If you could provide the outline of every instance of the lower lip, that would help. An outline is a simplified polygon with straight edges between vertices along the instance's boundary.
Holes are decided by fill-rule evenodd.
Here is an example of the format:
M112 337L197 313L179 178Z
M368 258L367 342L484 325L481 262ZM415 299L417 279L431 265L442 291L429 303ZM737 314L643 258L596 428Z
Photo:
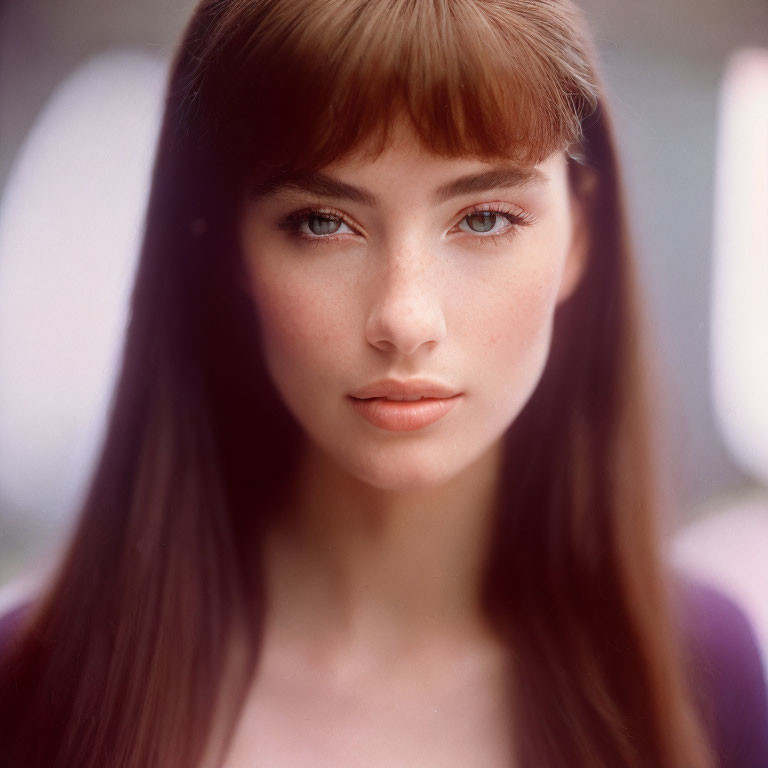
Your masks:
M411 431L423 428L437 421L447 414L457 403L459 395L448 398L426 398L416 401L391 401L384 398L376 398L362 399L350 397L353 407L365 418L375 426L391 431L400 432Z

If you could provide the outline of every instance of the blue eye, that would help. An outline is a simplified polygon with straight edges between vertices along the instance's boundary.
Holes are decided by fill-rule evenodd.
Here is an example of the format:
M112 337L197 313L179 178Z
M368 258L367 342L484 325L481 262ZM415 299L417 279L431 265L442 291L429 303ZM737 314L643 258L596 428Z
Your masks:
M488 204L465 213L456 226L460 231L474 235L470 240L472 243L494 244L515 236L521 229L533 223L534 219L530 214L522 210L507 210L507 204L500 203L498 204Z
M306 217L305 223L307 228L311 234L318 236L330 235L336 233L340 228L342 223L338 218L320 214L311 214Z
M483 236L504 234L515 231L517 227L528 223L527 218L523 215L497 210L475 210L465 215L458 224L459 230Z
M333 241L336 235L354 234L353 230L343 217L329 211L313 209L303 209L288 214L282 221L278 222L278 227L298 237L315 243Z
M478 211L466 216L464 220L472 231L480 233L486 233L494 229L497 219L497 213L490 211Z

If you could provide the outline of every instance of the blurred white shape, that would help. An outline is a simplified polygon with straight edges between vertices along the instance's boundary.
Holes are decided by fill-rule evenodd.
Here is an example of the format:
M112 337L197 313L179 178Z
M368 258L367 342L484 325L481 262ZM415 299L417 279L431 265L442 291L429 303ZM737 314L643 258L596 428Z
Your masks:
M714 408L725 442L741 467L764 483L768 483L768 50L744 49L731 56L721 88L715 191L711 359ZM716 510L683 529L672 542L673 558L685 571L729 593L746 611L756 631L768 677L768 493L761 492L752 497L721 503Z
M746 49L736 53L729 62L722 88L716 176L712 336L711 359L715 411L726 442L734 456L744 468L764 482L768 482L768 50ZM768 549L768 536L763 541Z
M16 159L0 204L0 498L39 521L59 524L77 507L99 445L121 350L130 290L140 243L166 75L166 63L142 53L114 52L90 60L62 83L43 110Z
M757 494L736 500L689 525L674 537L671 552L674 562L690 575L714 586L732 597L748 615L761 648L766 676L768 680L768 558L768 494Z

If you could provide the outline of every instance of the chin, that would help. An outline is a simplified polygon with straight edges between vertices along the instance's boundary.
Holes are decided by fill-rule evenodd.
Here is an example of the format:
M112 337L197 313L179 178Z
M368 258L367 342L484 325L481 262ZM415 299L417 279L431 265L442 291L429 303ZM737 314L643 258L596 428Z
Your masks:
M392 447L396 454L385 450L366 455L362 453L350 456L339 457L338 462L343 469L359 481L379 490L396 491L410 491L427 490L442 486L458 476L468 466L472 463L472 457L468 455L463 463L453 452L445 456L427 455L419 451L409 451L400 446L396 448Z
M430 475L422 470L414 471L409 469L398 473L386 470L356 476L359 481L379 490L397 492L408 492L431 489L439 486L450 480L451 476Z

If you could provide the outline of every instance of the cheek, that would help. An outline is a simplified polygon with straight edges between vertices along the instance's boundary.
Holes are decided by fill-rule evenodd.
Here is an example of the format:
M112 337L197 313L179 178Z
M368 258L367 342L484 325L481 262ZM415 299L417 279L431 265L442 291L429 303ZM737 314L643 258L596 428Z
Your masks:
M533 270L524 281L518 279L498 284L486 304L486 311L478 319L484 331L482 335L488 352L507 361L511 355L522 354L527 350L536 350L543 344L547 345L555 309L559 280L559 270Z
M485 310L472 321L478 338L482 340L482 345L478 350L477 368L485 371L482 385L491 408L490 418L503 421L507 425L516 417L537 386L549 354L553 321L556 308L561 269L561 263L556 261L517 273L508 280L498 282L485 304Z
M262 338L268 365L274 376L284 379L286 374L304 375L302 370L310 365L317 370L323 359L336 356L337 361L341 352L340 343L344 333L341 302L335 299L333 293L322 286L308 286L285 275L259 274L252 270L250 276L251 292L260 321Z

